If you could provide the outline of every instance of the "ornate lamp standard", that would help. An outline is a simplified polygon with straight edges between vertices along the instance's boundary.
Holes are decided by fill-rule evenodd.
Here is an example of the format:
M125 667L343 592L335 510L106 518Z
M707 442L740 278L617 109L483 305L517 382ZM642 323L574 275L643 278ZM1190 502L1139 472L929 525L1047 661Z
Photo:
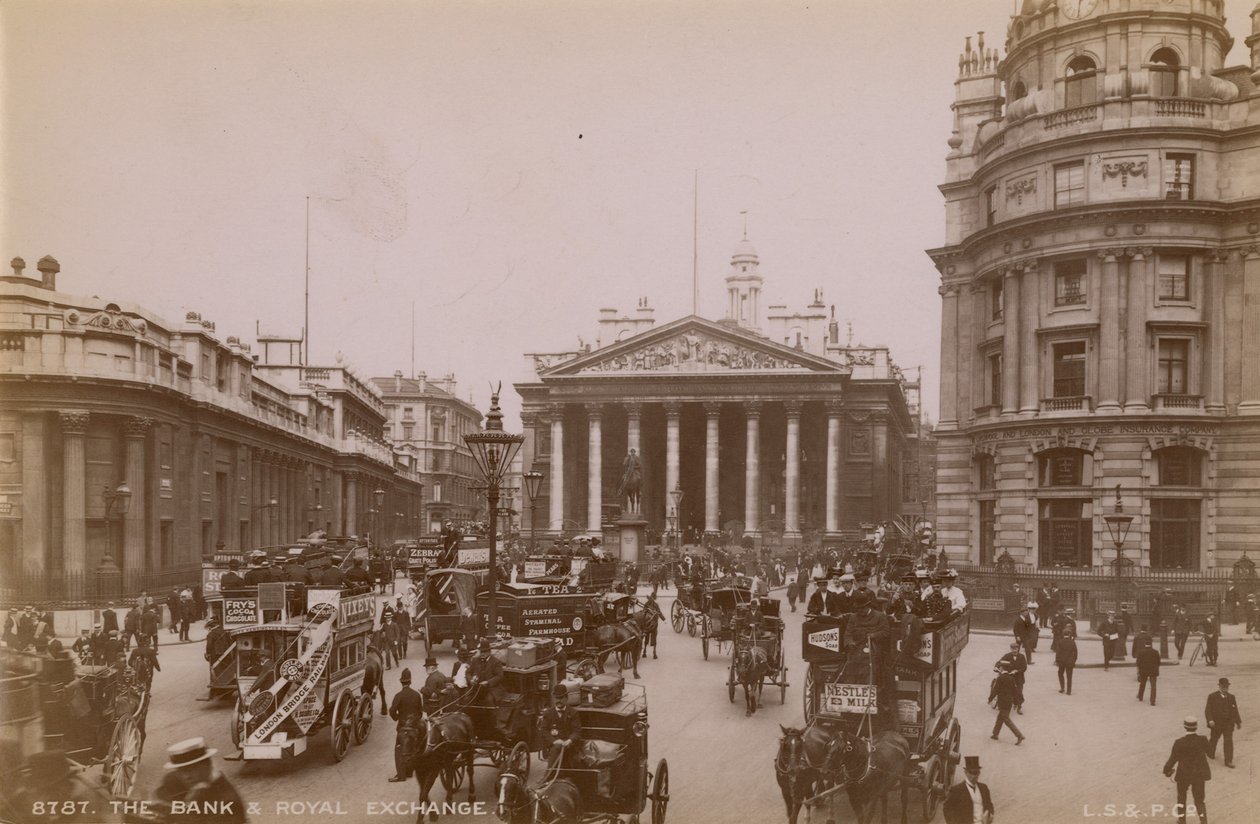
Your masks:
M501 484L517 453L524 441L524 435L507 433L503 430L502 413L499 407L499 387L495 387L491 397L491 407L486 417L485 430L463 436L483 476L490 516L489 521L489 578L488 623L487 632L497 635L497 620L496 599L498 577L496 535L497 516Z
M541 483L544 478L544 473L537 470L531 470L523 474L526 490L529 501L531 515L530 526L530 554L536 554L536 500L540 492Z
M684 493L679 482L669 494L673 504L674 542L674 548L680 551L681 547L681 502L684 496Z
M105 508L106 536L105 553L100 562L96 571L97 583L102 594L108 595L117 594L121 583L121 572L113 557L113 535L112 516L116 514L121 520L129 511L132 494L127 484L123 482L115 488L105 487L102 496Z
M373 516L372 535L372 540L370 545L379 548L380 544L379 527L379 521L382 510L386 493L382 488L376 488L373 493L373 507L370 512Z
M1116 485L1116 499L1113 512L1103 516L1116 549L1116 557L1113 563L1116 575L1116 609L1119 610L1123 591L1123 584L1122 579L1123 567L1131 562L1125 559L1123 547L1135 516L1124 513L1123 506L1120 495L1121 485Z

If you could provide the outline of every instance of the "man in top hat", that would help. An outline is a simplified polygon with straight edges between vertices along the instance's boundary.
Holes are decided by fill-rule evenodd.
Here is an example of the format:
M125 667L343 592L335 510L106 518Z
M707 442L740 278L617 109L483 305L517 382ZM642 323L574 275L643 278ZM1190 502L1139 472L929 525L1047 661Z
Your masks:
M1163 768L1163 775L1174 778L1177 788L1177 811L1179 824L1185 824L1187 788L1192 791L1195 809L1202 824L1206 824L1205 781L1212 779L1208 762L1209 752L1207 739L1197 733L1197 719L1191 715L1184 720L1183 725L1186 734L1174 741L1170 755Z
M228 561L229 570L220 579L220 591L228 591L238 589L246 585L243 578L239 573L240 563L237 559L233 558Z
M395 750L396 773L387 780L391 782L400 782L409 777L413 768L414 753L418 739L415 733L424 713L424 699L422 695L411 688L412 676L409 668L404 668L400 677L401 688L392 701L389 714L397 723Z
M576 756L582 737L582 726L578 710L568 704L568 689L562 684L556 684L553 689L553 703L540 714L538 722L540 731L546 743L543 749L547 754L549 766L555 766L558 759L562 759L560 768L568 768L575 766Z
M1030 665L1033 664L1033 652L1035 651L1039 634L1039 627L1036 614L1037 603L1029 600L1024 611L1016 617L1013 623L1013 632L1015 639L1023 649Z
M1229 692L1230 682L1228 678L1220 678L1218 682L1218 690L1208 696L1205 708L1205 715L1208 726L1211 731L1208 746L1209 757L1214 759L1218 740L1224 739L1224 763L1226 767L1233 768L1233 743L1232 738L1234 729L1242 727L1236 697Z
M978 756L964 756L964 781L957 784L950 790L943 807L946 824L993 824L994 810L989 787L979 781L981 769Z
M186 824L243 824L246 820L244 803L230 782L214 765L212 759L217 750L206 747L203 737L197 737L178 742L168 748L168 761L164 766L166 773L154 795L172 812L171 818Z
M958 573L951 569L946 572L944 584L941 591L944 596L950 600L952 611L960 612L966 608L967 604L967 600L964 593L957 585Z
M1119 635L1119 627L1116 620L1116 615L1115 611L1109 611L1105 620L1099 625L1097 632L1102 641L1104 664L1104 671L1108 670L1110 662L1113 658Z

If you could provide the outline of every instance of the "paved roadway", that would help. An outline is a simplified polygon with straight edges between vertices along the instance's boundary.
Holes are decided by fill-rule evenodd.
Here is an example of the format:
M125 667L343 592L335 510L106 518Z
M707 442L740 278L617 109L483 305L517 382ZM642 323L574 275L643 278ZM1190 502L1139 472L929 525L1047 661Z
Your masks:
M1235 737L1237 770L1225 770L1218 754L1207 793L1213 824L1257 821L1255 720L1260 696L1260 643L1222 643L1221 668L1165 667L1157 708L1136 701L1135 669L1077 669L1073 696L1060 695L1050 654L1039 654L1029 671L1025 714L1014 718L1029 739L1016 748L1008 730L1000 742L988 740L995 712L985 704L994 662L1006 649L1007 638L975 633L960 662L957 715L962 725L962 753L979 756L997 807L997 822L1077 822L1164 816L1151 806L1175 802L1174 786L1159 771L1187 713L1202 717L1204 701L1219 675L1230 675L1246 723ZM787 820L771 763L779 736L778 724L801 724L803 670L799 657L800 612L789 614L784 603L790 687L781 707L778 689L766 690L763 709L746 719L740 695L730 704L725 686L727 658L702 659L699 640L660 625L660 660L641 662L640 671L649 694L651 767L661 758L668 758L671 778L670 822L781 822ZM294 817L276 814L277 803L311 802L331 805L303 821L411 821L413 814L368 813L371 802L410 802L417 799L416 783L386 783L392 771L393 722L377 715L370 740L339 764L333 763L326 731L303 755L289 763L220 763L245 800L261 804L252 822L294 821ZM228 704L199 702L205 675L202 644L163 646L160 656L165 670L156 677L138 793L146 797L160 780L166 745L192 735L204 735L221 756L231 753ZM493 778L488 770L478 776L479 799L488 801L486 816L442 817L444 821L491 821ZM1101 658L1098 643L1082 642L1082 661ZM418 675L424 650L413 642L408 663ZM399 668L385 673L389 696L398 689ZM453 656L445 645L438 657L448 671ZM668 615L673 590L662 593L661 602ZM911 795L911 821L918 821L917 797ZM440 785L433 800L443 801ZM889 818L897 820L894 800Z

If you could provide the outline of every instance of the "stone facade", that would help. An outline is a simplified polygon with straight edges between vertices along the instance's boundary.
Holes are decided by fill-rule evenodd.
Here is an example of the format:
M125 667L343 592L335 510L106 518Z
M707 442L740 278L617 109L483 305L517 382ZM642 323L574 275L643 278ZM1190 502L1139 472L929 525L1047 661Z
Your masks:
M1118 558L1103 517L1121 509L1135 517L1122 557L1152 571L1228 569L1249 547L1260 504L1260 171L1260 7L1252 15L1252 67L1222 68L1231 41L1218 0L1106 0L1078 5L1027 0L1009 25L1005 58L968 38L960 63L945 184L947 245L929 252L942 277L942 369L937 481L938 537L952 553L985 565L1005 550L1021 565L1105 569Z
M11 584L24 578L65 581L81 597L92 597L91 579L109 550L123 574L124 589L156 575L192 572L185 582L195 583L202 558L220 549L232 552L291 541L321 527L334 534L367 534L378 490L384 491L383 510L419 512L418 474L383 438L384 407L379 394L343 366L307 367L288 360L294 341L269 338L266 359L256 364L251 348L233 336L221 341L213 323L192 312L179 324L169 323L142 308L56 291L57 262L45 257L40 263L42 278L25 277L23 260L13 260L14 274L0 278L0 548L0 578ZM131 505L124 517L106 516L105 489L129 488Z

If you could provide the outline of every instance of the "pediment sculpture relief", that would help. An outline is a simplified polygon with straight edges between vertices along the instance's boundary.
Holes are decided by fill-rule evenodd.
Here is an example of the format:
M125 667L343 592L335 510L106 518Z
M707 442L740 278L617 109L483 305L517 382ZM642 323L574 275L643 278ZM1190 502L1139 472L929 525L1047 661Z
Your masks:
M581 369L578 374L608 372L765 370L806 369L800 363L759 350L693 332L686 332L654 344L608 357Z

